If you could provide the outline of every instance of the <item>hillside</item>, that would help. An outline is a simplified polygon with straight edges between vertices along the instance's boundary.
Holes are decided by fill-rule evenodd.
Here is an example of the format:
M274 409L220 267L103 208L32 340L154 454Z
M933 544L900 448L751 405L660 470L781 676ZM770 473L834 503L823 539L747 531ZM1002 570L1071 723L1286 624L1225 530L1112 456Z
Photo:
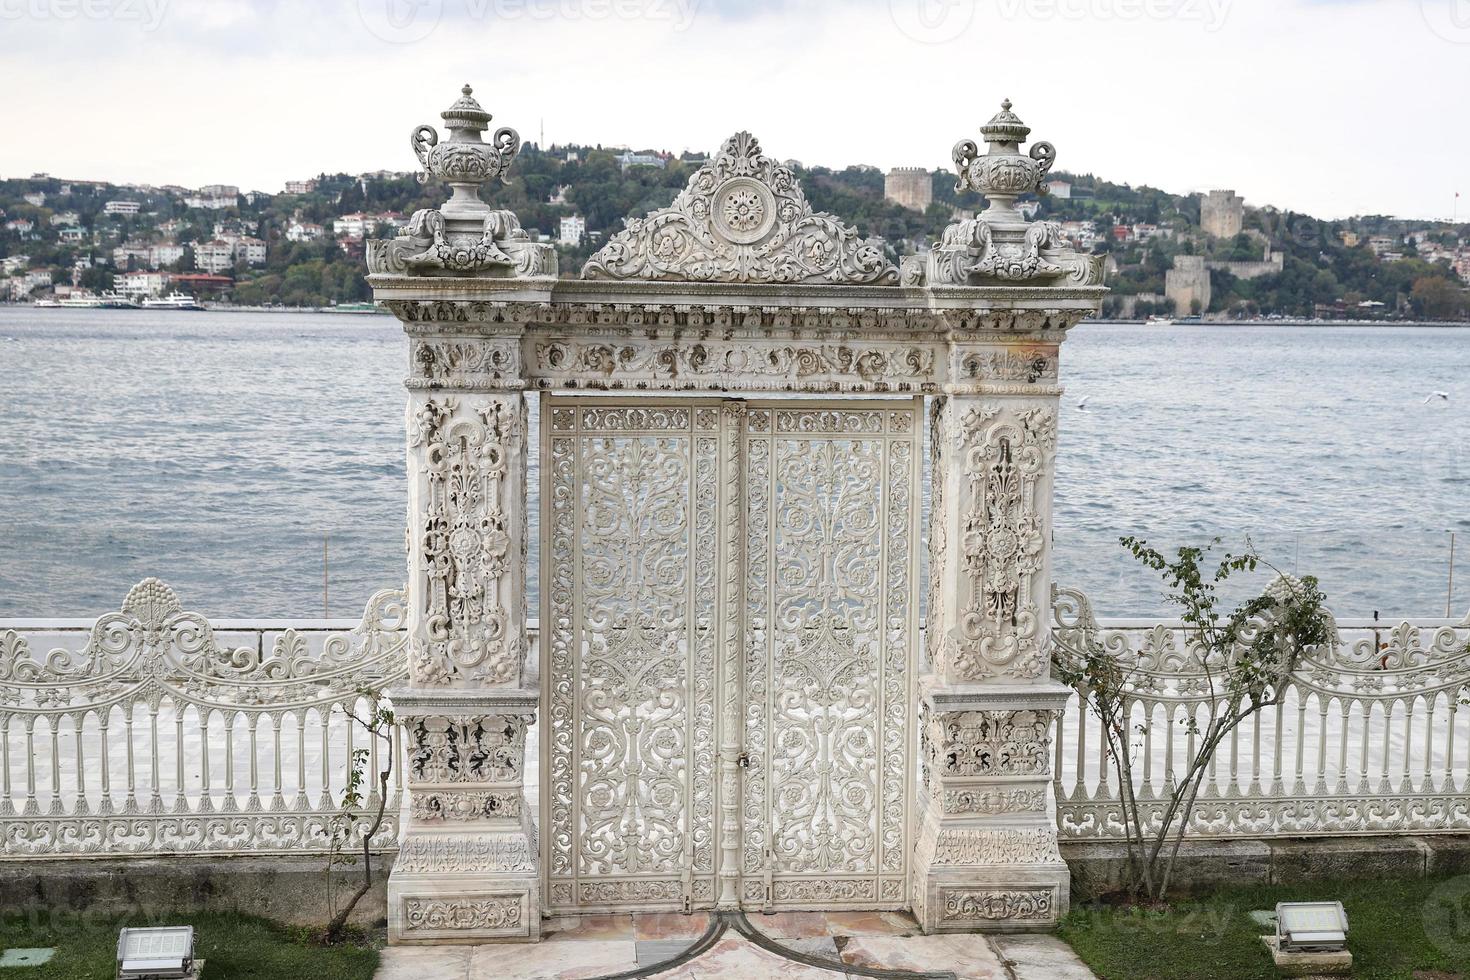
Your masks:
M422 184L411 173L327 174L292 184L293 193L244 192L236 188L143 187L40 176L0 181L0 258L4 261L1 297L24 301L72 286L98 291L114 288L155 291L180 273L191 290L249 305L317 306L369 299L361 259L363 238L390 234L415 210L442 202L443 188ZM1244 208L1239 233L1222 239L1202 232L1201 197L1114 183L1089 175L1057 173L1059 192L1028 204L1036 217L1057 222L1075 245L1108 254L1110 296L1104 314L1141 316L1166 311L1234 315L1466 317L1470 302L1460 277L1470 278L1470 226L1401 221L1378 215L1331 222L1273 209ZM570 145L543 152L531 144L519 155L511 182L486 195L493 205L514 210L534 236L556 240L564 217L581 216L587 233L577 244L560 245L563 273L569 275L627 218L668 204L703 160L648 152L637 157L663 165L630 165L621 150ZM933 173L933 203L922 213L884 200L884 175L874 167L807 168L793 162L810 202L885 240L894 258L927 248L956 213L983 206L974 193L956 194L952 174ZM1180 256L1198 256L1205 267L1190 292L1167 286L1166 278Z

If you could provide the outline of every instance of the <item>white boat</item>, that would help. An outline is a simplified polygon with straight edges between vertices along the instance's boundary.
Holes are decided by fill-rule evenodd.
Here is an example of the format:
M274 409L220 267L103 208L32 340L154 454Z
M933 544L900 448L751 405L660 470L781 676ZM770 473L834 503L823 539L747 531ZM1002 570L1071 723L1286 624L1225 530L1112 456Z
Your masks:
M1153 326L1171 326L1176 323L1172 318L1164 316L1149 316L1145 322L1146 325Z
M142 306L147 309L167 309L201 311L205 308L192 296L178 291L174 291L165 296L145 298Z
M61 306L61 302L54 299L39 299L34 301L32 305L39 308L57 308Z
M101 297L90 293L78 294L75 293L59 301L59 306L67 308L99 308L102 304Z

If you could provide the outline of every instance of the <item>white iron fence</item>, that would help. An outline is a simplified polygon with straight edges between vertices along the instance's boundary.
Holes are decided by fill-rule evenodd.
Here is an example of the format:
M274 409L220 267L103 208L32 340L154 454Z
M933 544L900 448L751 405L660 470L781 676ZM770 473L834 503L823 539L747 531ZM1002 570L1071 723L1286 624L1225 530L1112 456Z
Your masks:
M1252 716L1220 747L1188 824L1195 838L1268 837L1334 834L1422 833L1470 830L1470 709L1460 711L1470 693L1470 619L1387 623L1336 620L1332 643L1306 657L1288 680L1283 701ZM1096 621L1083 593L1058 589L1054 598L1054 643L1074 651L1093 641L1124 665L1131 702L1134 784L1143 812L1154 824L1196 749L1188 718L1203 719L1210 689L1195 644L1179 622ZM1074 694L1063 719L1055 745L1058 822L1063 840L1125 839L1117 777L1095 714L1081 712Z
M134 586L119 610L89 624L28 622L0 626L0 859L129 854L294 852L326 849L354 751L367 750L367 773L382 772L391 751L352 718L368 712L363 687L381 688L405 675L402 591L374 594L359 624L218 623L184 610L173 590L154 578ZM384 827L374 842L390 848L396 844L402 765L394 766ZM377 779L368 777L373 789L363 809L377 811ZM401 753L395 731L392 752Z
M391 751L353 720L367 711L361 688L385 688L405 676L404 594L388 590L372 596L361 621L211 621L185 610L171 589L152 578L133 588L119 611L92 621L11 621L0 623L0 860L191 853L248 854L325 851L354 752L366 749L369 774L396 758L379 848L396 847L402 798L402 747L395 732ZM1307 658L1291 678L1282 704L1255 715L1223 745L1189 822L1192 837L1207 838L1470 831L1470 708L1470 623L1470 618L1386 624L1338 620L1335 642ZM1085 595L1059 589L1054 605L1054 641L1074 649L1091 640L1128 665L1136 740L1135 791L1155 819L1195 749L1186 719L1208 703L1196 649L1179 623L1094 619ZM1123 839L1117 779L1095 716L1081 714L1075 695L1061 722L1055 746L1058 820L1063 840ZM376 812L375 788L362 809Z

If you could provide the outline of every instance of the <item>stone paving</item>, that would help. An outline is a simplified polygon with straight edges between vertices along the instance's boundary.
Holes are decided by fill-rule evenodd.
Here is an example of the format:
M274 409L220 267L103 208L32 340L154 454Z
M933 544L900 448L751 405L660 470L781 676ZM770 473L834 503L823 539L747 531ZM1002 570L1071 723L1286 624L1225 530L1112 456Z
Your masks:
M793 951L847 965L915 971L950 971L957 980L1096 980L1067 945L1052 935L919 935L917 923L906 914L889 912L751 914L748 921L764 936ZM704 934L710 922L707 914L669 914L601 915L547 919L543 943L531 945L396 947L386 949L375 980L589 980L649 966L674 958ZM837 980L862 976L797 962L760 947L730 927L715 946L696 959L655 975L661 980L751 980L768 977L783 980Z

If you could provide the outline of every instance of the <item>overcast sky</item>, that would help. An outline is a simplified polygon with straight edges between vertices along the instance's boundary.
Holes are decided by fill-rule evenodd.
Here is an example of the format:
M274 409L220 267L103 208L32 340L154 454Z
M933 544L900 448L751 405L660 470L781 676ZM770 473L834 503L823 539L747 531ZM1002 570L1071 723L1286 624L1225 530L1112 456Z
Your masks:
M1470 211L1470 0L618 0L0 0L1 176L51 175L155 183L227 183L269 191L318 172L412 169L409 129L437 118L467 80L498 125L516 126L524 139L575 142L708 150L736 129L751 129L769 155L836 167L854 163L948 167L950 146L976 132L1006 96L1037 137L1057 145L1060 168L1177 192L1232 187L1254 205L1273 204L1332 218L1363 212L1447 218L1461 189L1461 219Z

